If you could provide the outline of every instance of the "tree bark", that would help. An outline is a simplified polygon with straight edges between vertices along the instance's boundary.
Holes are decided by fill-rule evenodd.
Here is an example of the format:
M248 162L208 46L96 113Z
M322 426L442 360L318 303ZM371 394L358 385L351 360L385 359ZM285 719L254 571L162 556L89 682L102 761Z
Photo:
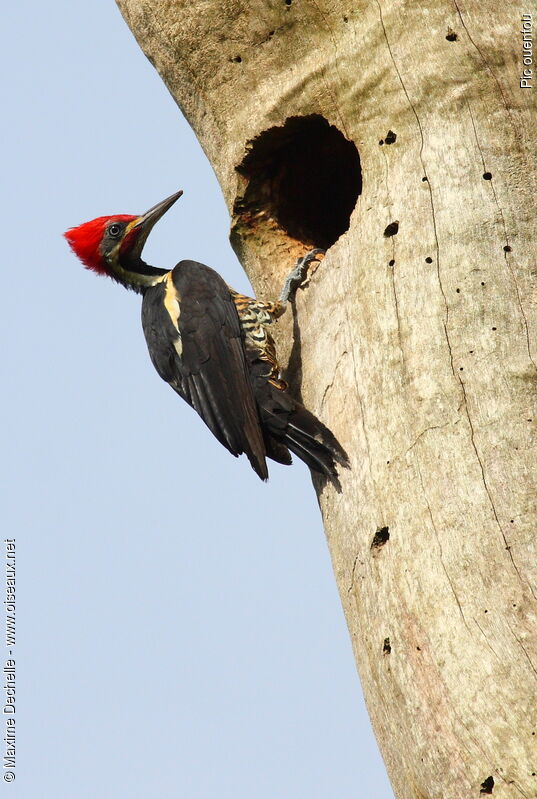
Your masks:
M306 405L331 428L351 456L352 470L341 473L341 491L315 480L334 567L372 722L397 799L459 799L492 792L497 797L537 797L537 673L536 444L537 334L535 205L536 187L534 89L521 87L523 42L521 10L492 0L308 0L191 0L117 0L124 17L192 125L219 178L232 218L232 241L259 297L275 298L293 259L313 245L329 246L328 253L279 325L277 344L282 358L290 360L289 380Z

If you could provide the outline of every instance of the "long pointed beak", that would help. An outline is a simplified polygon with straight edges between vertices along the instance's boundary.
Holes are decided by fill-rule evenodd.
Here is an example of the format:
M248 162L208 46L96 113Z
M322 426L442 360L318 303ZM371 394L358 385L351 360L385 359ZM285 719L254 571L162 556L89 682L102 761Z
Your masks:
M140 234L144 235L144 240L156 223L172 206L181 196L183 193L182 189L166 199L157 204L151 208L144 214L133 224L132 229L136 229L141 228Z
M124 258L134 258L140 256L150 232L159 220L183 194L182 189L151 208L144 214L133 221L127 228L125 237L121 245L121 256Z

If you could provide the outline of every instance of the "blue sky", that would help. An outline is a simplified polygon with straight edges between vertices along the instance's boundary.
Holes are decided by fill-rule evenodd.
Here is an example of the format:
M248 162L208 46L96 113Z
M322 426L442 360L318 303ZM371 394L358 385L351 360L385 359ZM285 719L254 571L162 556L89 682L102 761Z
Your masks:
M290 469L271 464L271 482L262 485L244 458L236 461L216 442L200 420L156 375L147 355L140 324L140 298L82 269L60 235L66 228L105 213L140 213L181 187L185 195L157 226L144 252L154 265L171 266L185 256L213 265L237 290L248 291L248 282L228 243L229 219L215 178L196 140L155 71L138 48L112 0L42 4L19 1L4 8L3 84L3 326L4 354L3 531L17 542L17 766L15 783L2 786L6 796L48 799L179 796L191 799L390 798L392 794L370 730L309 473L300 462Z

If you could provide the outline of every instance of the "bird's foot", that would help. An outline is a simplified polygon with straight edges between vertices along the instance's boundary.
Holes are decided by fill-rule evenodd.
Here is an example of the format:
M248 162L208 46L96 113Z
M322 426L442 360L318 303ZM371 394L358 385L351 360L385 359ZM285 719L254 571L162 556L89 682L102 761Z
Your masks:
M318 255L324 255L326 251L320 248L315 248L302 257L298 259L294 268L285 281L279 300L283 305L289 301L293 301L297 290L304 281L306 277L309 266L311 262L319 260Z

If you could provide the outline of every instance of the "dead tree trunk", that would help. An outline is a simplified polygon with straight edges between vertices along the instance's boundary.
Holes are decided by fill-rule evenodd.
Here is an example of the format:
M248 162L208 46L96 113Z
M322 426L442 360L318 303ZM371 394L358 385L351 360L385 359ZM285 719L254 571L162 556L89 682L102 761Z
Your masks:
M460 799L493 792L496 797L537 797L536 431L537 342L535 198L536 184L534 89L520 87L523 65L523 26L531 33L531 15L494 0L307 0L190 0L117 0L125 19L192 125L219 178L232 218L232 241L259 295L273 298L292 259L312 245L330 249L297 300L294 318L282 322L277 344L289 356L291 380L309 408L331 427L351 456L352 470L342 475L342 493L317 485L335 572L372 721L398 799Z

